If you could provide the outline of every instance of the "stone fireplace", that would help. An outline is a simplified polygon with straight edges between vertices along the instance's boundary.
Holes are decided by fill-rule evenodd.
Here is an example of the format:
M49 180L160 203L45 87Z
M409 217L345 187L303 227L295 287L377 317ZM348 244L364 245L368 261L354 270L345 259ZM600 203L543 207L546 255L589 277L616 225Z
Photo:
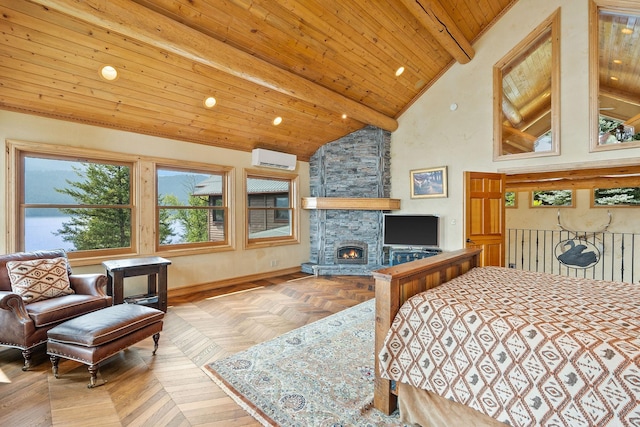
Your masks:
M310 159L310 194L312 198L390 198L390 133L371 126L367 127L321 147ZM310 262L302 264L302 271L312 274L323 275L370 275L372 271L383 267L384 259L382 236L383 210L371 209L367 206L363 208L327 209L318 208L310 210ZM349 258L352 249L360 255L356 258Z

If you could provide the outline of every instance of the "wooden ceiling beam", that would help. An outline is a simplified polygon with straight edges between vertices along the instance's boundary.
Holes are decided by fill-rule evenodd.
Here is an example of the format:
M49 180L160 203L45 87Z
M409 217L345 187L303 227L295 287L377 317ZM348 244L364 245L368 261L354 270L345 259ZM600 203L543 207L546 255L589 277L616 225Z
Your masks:
M502 111L506 119L510 122L512 126L517 128L523 120L523 118L519 111L507 97L503 93L502 100Z
M345 114L352 119L390 131L395 131L399 125L396 120L355 101L288 71L279 68L246 52L235 49L229 45L128 0L88 0L80 2L73 0L32 0L43 7L60 12L96 26L107 29L163 50L179 55L197 63L208 66L245 80L335 112L339 115Z
M599 95L603 97L610 98L622 102L630 104L637 106L640 106L640 97L637 95L624 90L622 90L601 84L600 83L599 90Z
M438 0L402 0L402 2L411 13L432 35L444 48L451 55L460 63L464 64L469 62L474 57L475 53L474 49L461 31L439 2Z
M522 191L549 189L594 188L637 187L640 174L640 165L628 165L626 166L604 167L574 168L560 171L540 172L511 173L506 175L506 186L507 190Z
M536 139L535 137L511 127L503 126L503 147L504 151L511 154L518 153L526 153L535 152L534 147Z

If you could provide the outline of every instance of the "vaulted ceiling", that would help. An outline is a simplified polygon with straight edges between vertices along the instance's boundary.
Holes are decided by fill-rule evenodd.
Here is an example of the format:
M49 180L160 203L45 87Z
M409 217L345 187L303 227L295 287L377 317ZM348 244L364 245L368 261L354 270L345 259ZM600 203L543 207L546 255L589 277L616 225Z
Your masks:
M191 142L248 151L260 147L294 154L305 161L322 145L370 124L391 131L397 129L397 117L456 61L466 63L474 58L473 42L517 0L183 0L0 0L2 38L0 48L0 108ZM100 69L108 64L118 71L117 79L109 82L100 76ZM215 107L205 108L204 99L215 97ZM283 119L279 125L272 124L276 116ZM398 68L404 67L404 73L396 75Z

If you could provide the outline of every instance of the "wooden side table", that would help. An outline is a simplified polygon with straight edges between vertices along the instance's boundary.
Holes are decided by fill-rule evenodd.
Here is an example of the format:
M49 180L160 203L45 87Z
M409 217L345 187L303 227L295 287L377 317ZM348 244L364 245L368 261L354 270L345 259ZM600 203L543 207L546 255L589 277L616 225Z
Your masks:
M148 293L141 298L139 303L152 306L166 312L167 310L167 266L171 264L171 261L160 257L146 257L144 258L137 258L117 260L111 260L102 262L109 280L107 292L113 299L113 304L120 304L124 303L124 278L128 277L148 275ZM158 302L154 301L156 296Z

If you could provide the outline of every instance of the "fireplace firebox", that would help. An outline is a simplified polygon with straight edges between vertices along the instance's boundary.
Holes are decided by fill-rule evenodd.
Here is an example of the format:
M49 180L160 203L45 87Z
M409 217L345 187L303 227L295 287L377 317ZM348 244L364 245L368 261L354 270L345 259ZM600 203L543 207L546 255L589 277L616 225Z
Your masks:
M368 243L361 241L345 241L337 244L335 252L335 264L368 264Z

